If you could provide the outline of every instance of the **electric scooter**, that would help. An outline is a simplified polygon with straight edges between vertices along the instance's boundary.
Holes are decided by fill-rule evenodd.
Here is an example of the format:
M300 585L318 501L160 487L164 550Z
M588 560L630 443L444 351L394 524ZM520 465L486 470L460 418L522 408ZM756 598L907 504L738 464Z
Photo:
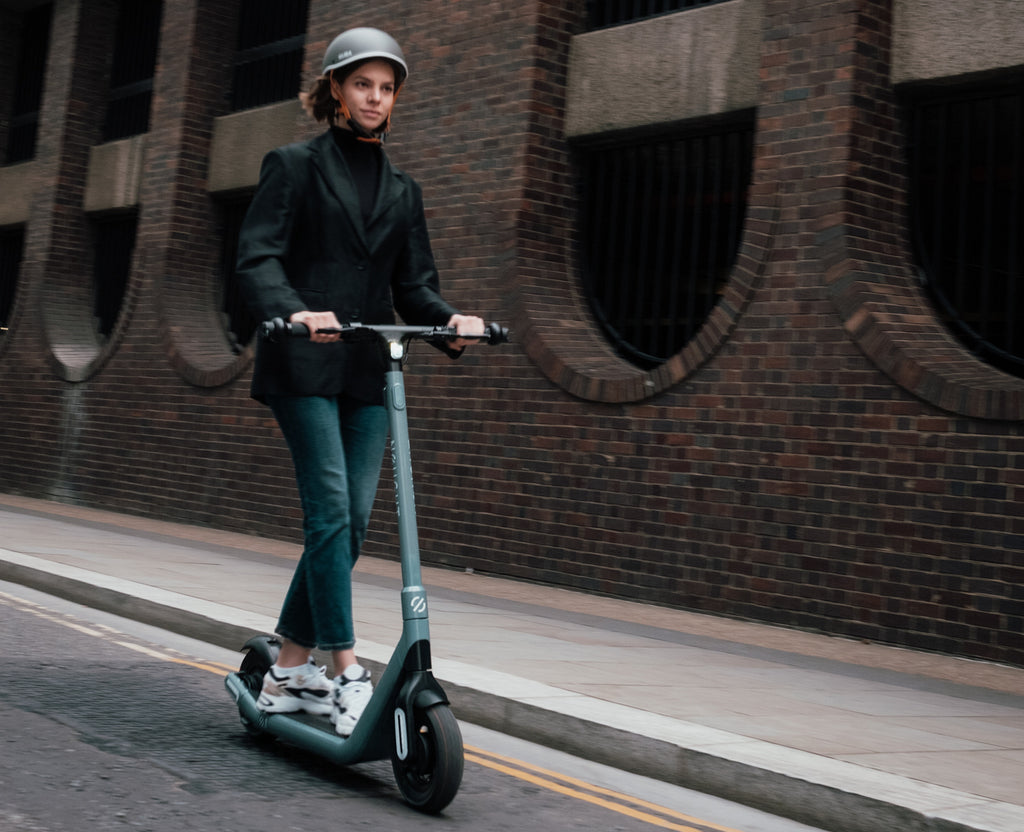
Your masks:
M226 676L225 685L237 703L243 727L255 736L272 737L312 752L342 766L390 758L401 795L415 809L434 815L450 804L460 785L465 761L461 733L445 693L432 675L427 598L421 577L403 368L412 339L438 343L455 340L454 328L349 323L339 328L319 331L341 334L342 340L377 339L387 355L386 396L396 500L402 578L401 603L403 626L401 638L350 738L340 737L326 717L297 713L264 713L256 704L264 674L277 658L280 642L276 636L260 635L249 640L242 648L246 653L239 670ZM306 326L275 319L261 324L261 337L309 336ZM493 345L507 341L508 331L494 323L477 340Z

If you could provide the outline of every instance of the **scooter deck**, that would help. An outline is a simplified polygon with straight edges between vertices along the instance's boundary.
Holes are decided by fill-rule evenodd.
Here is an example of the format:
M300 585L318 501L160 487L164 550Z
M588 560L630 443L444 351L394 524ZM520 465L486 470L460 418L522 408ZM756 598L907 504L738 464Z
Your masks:
M225 686L238 705L240 716L253 732L267 734L287 743L310 751L339 765L345 765L389 758L391 751L391 738L372 731L374 719L361 720L351 737L345 738L337 734L328 717L301 713L267 713L258 708L249 687L239 673L229 673L225 679Z
M325 715L310 714L302 712L295 712L293 713L285 713L280 715L297 722L301 723L309 728L319 730L331 734L336 734L335 728L330 721L329 716Z

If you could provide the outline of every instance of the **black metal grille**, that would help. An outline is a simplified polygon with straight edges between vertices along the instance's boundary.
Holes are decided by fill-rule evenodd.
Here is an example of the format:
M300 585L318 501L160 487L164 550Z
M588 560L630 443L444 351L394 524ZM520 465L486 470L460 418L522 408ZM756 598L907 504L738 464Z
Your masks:
M5 160L8 164L29 160L34 157L48 48L52 10L52 3L27 11L24 16L12 111Z
M580 220L581 266L585 293L597 318L620 355L640 367L652 369L680 351L697 332L714 307L736 257L745 211L752 164L753 116L745 113L740 120L711 132L653 136L602 147L576 147L575 157L581 197Z
M0 230L0 336L6 330L11 320L23 254L24 244L24 229L20 227Z
M108 105L104 127L104 141L110 141L148 132L154 75L159 42L162 7L162 0L122 0L119 10L112 61Z
M93 221L94 243L94 309L100 334L107 337L112 333L122 306L130 274L137 229L137 215L133 213L102 218Z
M588 0L587 5L588 23L590 30L623 24L696 7L725 2L725 0Z
M982 359L1015 375L1024 376L1024 87L1018 77L1004 86L973 87L937 92L911 90L903 95L907 123L911 230L916 260L923 280L946 323L960 340Z
M220 207L222 222L221 249L222 302L221 308L226 330L231 341L233 351L238 354L252 338L258 324L249 309L240 290L235 271L239 235L242 223L252 199L250 195L243 198L221 202Z
M308 0L243 0L240 17L232 96L232 109L238 111L292 98L297 94L300 85L308 7Z

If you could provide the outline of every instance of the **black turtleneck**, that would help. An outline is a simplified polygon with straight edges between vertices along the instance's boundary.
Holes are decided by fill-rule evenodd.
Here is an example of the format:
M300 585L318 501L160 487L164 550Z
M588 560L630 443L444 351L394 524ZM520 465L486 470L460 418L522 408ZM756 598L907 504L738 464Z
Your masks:
M335 141L345 160L356 184L363 220L367 221L371 214L377 198L382 160L382 151L379 145L359 140L354 132L333 125L331 131Z

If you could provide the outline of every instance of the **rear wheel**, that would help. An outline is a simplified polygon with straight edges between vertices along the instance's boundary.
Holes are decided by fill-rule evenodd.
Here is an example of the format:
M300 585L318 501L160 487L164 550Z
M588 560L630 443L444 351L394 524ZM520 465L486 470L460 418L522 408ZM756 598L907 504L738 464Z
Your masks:
M425 813L435 814L443 810L455 796L461 784L464 765L464 755L461 733L456 720L448 705L436 705L425 710L415 710L415 724L410 726L409 747L406 760L399 760L396 752L392 751L392 765L398 786L405 800L414 808Z

